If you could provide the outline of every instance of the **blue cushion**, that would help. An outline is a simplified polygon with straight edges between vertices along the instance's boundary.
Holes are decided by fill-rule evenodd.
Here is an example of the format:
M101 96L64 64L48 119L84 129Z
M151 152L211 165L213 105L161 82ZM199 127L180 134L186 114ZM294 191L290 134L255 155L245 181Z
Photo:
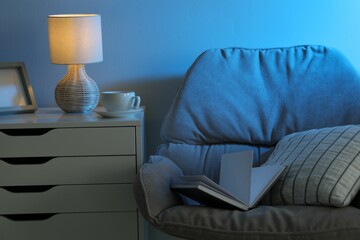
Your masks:
M270 49L250 49L234 48L209 50L201 54L189 70L185 79L180 87L177 95L162 127L162 137L165 142L196 144L231 143L249 143L257 145L273 145L284 136L293 132L340 125L356 124L360 122L360 79L358 73L343 54L332 48L321 46L295 46L297 47Z

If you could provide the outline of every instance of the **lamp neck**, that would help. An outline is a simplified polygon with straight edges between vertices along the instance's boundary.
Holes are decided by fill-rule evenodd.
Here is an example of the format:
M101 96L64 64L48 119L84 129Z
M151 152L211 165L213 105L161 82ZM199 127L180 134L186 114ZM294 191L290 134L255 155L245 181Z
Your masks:
M70 78L74 80L82 80L89 79L89 77L86 72L84 64L70 64L72 65L68 65L68 69L65 78L69 79Z

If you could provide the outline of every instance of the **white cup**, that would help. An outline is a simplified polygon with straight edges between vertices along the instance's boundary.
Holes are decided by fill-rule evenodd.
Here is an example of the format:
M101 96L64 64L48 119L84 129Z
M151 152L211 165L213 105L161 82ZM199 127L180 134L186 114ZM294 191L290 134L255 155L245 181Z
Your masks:
M107 111L126 111L138 109L140 105L141 99L140 97L135 95L135 92L131 91L105 91L107 92L102 92L101 97L102 104Z

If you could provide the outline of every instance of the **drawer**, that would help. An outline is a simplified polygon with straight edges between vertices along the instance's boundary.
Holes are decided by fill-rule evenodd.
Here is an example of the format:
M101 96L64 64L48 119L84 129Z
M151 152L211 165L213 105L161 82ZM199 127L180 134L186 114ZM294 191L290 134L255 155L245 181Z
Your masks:
M49 188L41 186L35 187L12 187L0 188L0 197L1 201L0 208L0 215L9 214L21 214L44 213L61 213L96 212L119 211L136 211L136 206L132 190L132 184L110 184L104 185L101 184L97 185L72 185L56 186Z
M0 186L47 185L82 184L120 183L132 183L133 180L136 173L136 160L135 156L97 156L95 157L59 157L50 159L46 158L6 159L0 159Z
M37 157L76 156L105 155L128 155L135 154L135 127L114 127L112 128L68 128L50 129L44 132L42 131L38 132L32 129L19 129L11 131L5 130L0 131L0 143L1 147L0 158L9 157Z
M47 219L39 220L32 220L31 216L26 220L19 219L15 220L0 216L0 239L11 240L65 240L63 239L72 240L121 240L138 240L137 225L137 217L136 212L122 212L120 213L85 213L57 214Z

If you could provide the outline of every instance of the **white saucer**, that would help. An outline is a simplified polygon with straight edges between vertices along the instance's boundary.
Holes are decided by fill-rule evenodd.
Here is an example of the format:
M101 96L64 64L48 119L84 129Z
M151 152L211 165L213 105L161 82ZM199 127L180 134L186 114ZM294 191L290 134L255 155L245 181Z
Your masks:
M143 111L143 109L144 108L140 107L137 109L125 111L107 111L103 108L98 108L94 109L94 113L95 112L101 116L105 118L129 118L133 117L139 112Z

